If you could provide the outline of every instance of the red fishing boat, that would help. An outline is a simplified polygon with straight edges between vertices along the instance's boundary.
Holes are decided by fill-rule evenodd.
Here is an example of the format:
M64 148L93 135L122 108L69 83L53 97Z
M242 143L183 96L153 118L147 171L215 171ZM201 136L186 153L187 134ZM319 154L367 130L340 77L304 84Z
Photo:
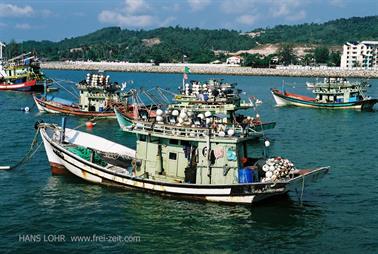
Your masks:
M39 62L38 59L29 52L13 58L6 61L0 61L0 90L34 91L39 91L43 90L43 85L39 84L38 85L38 81L43 81L45 78L43 74L40 70Z
M26 80L24 81L18 80L3 79L2 81L0 77L0 91L3 90L12 90L25 91L29 91L33 90L37 83L37 81L36 79Z

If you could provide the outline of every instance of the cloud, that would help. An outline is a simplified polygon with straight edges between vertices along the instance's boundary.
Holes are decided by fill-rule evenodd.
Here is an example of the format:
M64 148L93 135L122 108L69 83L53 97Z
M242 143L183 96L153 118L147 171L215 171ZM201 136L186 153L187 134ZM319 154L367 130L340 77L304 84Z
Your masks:
M189 5L193 11L200 11L206 8L211 2L211 0L187 0L187 1Z
M15 27L16 29L27 30L31 29L32 28L30 24L24 23L20 24L16 24Z
M30 15L34 14L34 11L32 7L28 5L24 6L25 7L20 7L16 5L10 4L4 4L0 3L0 17L16 17L21 16Z
M345 2L342 0L330 0L329 3L331 6L340 7L345 7Z
M176 12L180 10L181 8L180 4L176 3L175 4L167 6L162 6L162 10L172 12Z
M275 17L287 17L292 14L295 13L296 8L297 8L300 6L301 2L301 0L280 0L282 1L271 0L270 3L270 10L271 14Z
M236 20L238 23L246 25L250 25L254 24L257 18L255 17L257 16L247 15L243 15L238 17L237 16Z
M125 0L121 9L119 10L104 10L99 13L98 18L99 22L106 23L116 25L123 27L148 27L153 25L156 26L166 26L176 18L172 17L168 17L163 20L161 20L158 16L150 14L153 10L150 5L143 0Z
M159 26L164 27L169 26L175 19L176 21L176 17L171 16L169 17L168 17L159 23Z
M153 25L154 17L150 15L124 15L124 14L113 11L104 10L99 14L98 18L100 22L114 24L124 27L130 26L133 27L143 27L150 26L152 23Z
M299 10L301 11L298 11L294 13L289 16L286 17L287 20L292 21L296 21L305 19L306 15L306 12L303 10Z
M148 12L151 8L148 3L147 3L143 0L125 0L124 3L124 12L130 14L137 14L144 13Z
M86 13L79 11L77 12L73 12L72 15L79 17L85 17L86 15Z
M297 0L232 0L225 0L221 2L220 7L221 12L228 14L237 14L239 15L236 19L237 22L245 24L251 24L256 21L256 15L258 14L265 13L265 16L269 16L275 18L283 18L289 20L296 20L303 19L306 15L305 11L300 9L301 6L307 4L309 1ZM341 1L339 0L332 0L335 1Z
M38 11L38 14L42 16L43 17L49 17L53 15L53 12L52 11L47 9L42 9L44 10Z
M255 11L256 7L259 3L263 3L265 1L259 0L226 0L221 2L220 9L223 13L231 14L234 13L250 13L251 11Z

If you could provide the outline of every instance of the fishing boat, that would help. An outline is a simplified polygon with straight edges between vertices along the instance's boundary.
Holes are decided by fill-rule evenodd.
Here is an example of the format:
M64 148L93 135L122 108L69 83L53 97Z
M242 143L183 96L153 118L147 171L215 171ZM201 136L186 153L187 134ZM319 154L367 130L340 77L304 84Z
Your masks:
M40 112L45 112L59 114L65 114L84 117L89 117L114 118L115 114L113 108L117 105L121 105L125 100L127 93L122 91L126 89L126 84L119 85L117 82L111 83L109 75L106 76L102 73L88 73L85 80L84 80L75 85L79 91L79 101L78 103L68 100L44 94L39 96L33 95L34 100Z
M365 82L350 82L342 78L326 78L324 82L315 84L313 92L316 97L311 97L288 92L284 89L280 90L276 89L270 89L277 105L278 106L294 105L294 106L314 108L335 109L349 109L368 110L372 110L374 106L378 101L377 99L373 99L366 95L368 84Z
M176 127L170 128L160 125L155 125L152 129L144 127L137 127L132 130L137 136L136 151L127 147L94 135L71 129L65 128L64 120L61 126L43 123L38 126L52 170L59 173L67 171L84 180L95 183L133 189L176 198L215 202L249 204L287 193L291 190L303 190L304 185L314 181L328 172L329 167L320 167L312 169L298 169L289 160L279 157L268 158L248 157L254 150L247 147L249 136L235 135L220 136L212 134L211 129L199 129L194 133L189 129Z
M315 88L315 84L317 83L313 82L306 82L306 87L311 89L314 88Z
M188 113L192 125L195 125L203 120L213 123L220 123L228 125L236 124L242 126L249 126L246 128L257 135L255 136L262 136L262 131L275 128L276 122L262 122L257 112L255 117L241 115L235 112L241 109L256 108L257 99L251 96L249 104L242 104L239 96L240 90L235 91L235 84L221 83L217 83L213 80L203 85L193 82L192 84L193 90L186 84L184 93L178 96L166 90L159 88L155 90L139 91L131 89L127 107L123 105L115 107L117 117L121 130L137 124L152 123L156 122L157 112L164 112L166 122L180 125L188 119L180 119L179 115ZM168 92L174 96L173 103L164 95ZM147 104L141 99L142 95L150 99L151 104ZM193 116L197 116L196 120ZM157 116L161 117L161 114Z
M125 107L115 107L114 109L119 126L122 130L127 132L136 126L143 126L152 129L156 124L160 124L168 126L187 127L192 127L195 129L206 126L212 126L212 128L217 130L221 133L225 133L226 130L241 132L247 132L257 138L264 136L264 131L275 128L276 122L262 122L259 115L255 118L249 116L237 115L231 121L226 114L221 113L213 114L209 111L204 113L183 109L181 111L175 110L168 110L164 111L159 109L153 111L149 108L144 109L133 107L133 111L125 111Z
M6 90L29 91L39 91L43 90L43 86L39 82L45 78L43 74L40 70L39 63L38 59L30 53L23 54L13 58L6 61L0 61L0 90Z
M198 112L200 111L204 112L209 111L213 113L223 113L227 114L231 111L236 111L242 109L247 109L252 108L257 105L252 102L252 97L247 101L243 101L240 96L241 90L236 88L237 83L229 83L225 82L221 79L210 79L205 82L193 81L183 84L183 86L180 90L180 94L174 95L174 102L169 105L169 109L175 109L179 110L184 109L193 109ZM256 99L256 101L260 101Z

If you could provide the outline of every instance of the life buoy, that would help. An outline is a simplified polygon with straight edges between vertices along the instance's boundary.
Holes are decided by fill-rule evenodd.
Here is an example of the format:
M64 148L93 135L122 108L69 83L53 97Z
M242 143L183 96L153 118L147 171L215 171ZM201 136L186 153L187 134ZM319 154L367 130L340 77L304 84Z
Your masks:
M202 151L202 154L205 158L207 156L208 152L208 148L206 147L204 147Z

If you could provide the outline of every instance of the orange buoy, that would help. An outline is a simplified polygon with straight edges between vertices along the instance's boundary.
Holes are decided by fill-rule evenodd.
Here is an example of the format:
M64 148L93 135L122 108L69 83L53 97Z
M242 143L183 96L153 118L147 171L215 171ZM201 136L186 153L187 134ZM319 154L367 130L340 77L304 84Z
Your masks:
M94 126L96 124L90 121L87 121L85 124L87 128L93 128Z

